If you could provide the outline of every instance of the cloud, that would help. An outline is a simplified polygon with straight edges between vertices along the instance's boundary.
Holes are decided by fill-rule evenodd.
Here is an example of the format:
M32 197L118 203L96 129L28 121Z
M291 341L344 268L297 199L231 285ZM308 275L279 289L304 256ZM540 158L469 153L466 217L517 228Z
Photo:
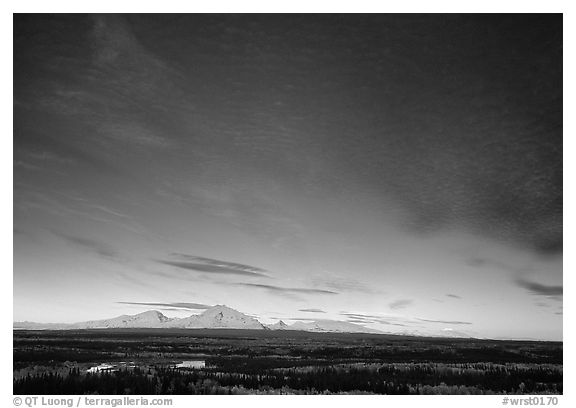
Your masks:
M389 304L389 307L392 309L401 309L405 308L409 306L413 303L413 300L405 299L400 299Z
M118 252L111 246L103 242L93 239L78 236L70 235L60 232L52 231L53 234L59 237L67 242L89 250L105 258L113 260L119 260L122 258Z
M115 123L109 123L103 124L99 130L100 134L113 144L117 142L124 143L133 146L140 145L149 148L162 148L169 147L173 142L161 136L151 129L138 123L132 122L119 122Z
M164 303L156 302L130 302L120 301L116 304L134 305L139 306L147 306L158 307L171 308L168 310L177 310L181 309L194 310L199 310L208 309L213 306L202 304L197 303L177 302Z
M515 282L517 285L529 291L534 295L551 296L563 296L563 285L546 285L533 282L523 279L517 279Z
M315 276L310 280L313 286L330 288L335 290L339 292L358 292L368 294L377 294L382 292L374 289L359 281L355 279L351 278L336 276Z
M105 259L133 269L132 273L121 269L115 271L116 276L120 277L134 285L145 287L154 287L143 278L142 280L142 273L146 271L142 267L135 265L133 260L121 253L113 247L108 244L98 240L79 236L72 235L56 231L51 230L51 233L67 242L71 244L87 250Z
M345 321L352 323L364 324L371 323L376 323L376 321L367 320L361 319L356 319L350 318Z
M381 318L381 316L369 314L356 313L348 312L340 312L340 315L346 316L354 318L362 318L377 319Z
M463 325L469 325L473 324L471 322L461 321L454 321L438 320L428 319L416 318L416 320L425 322L438 323L444 324Z
M339 293L332 291L319 289L282 287L271 285L260 284L246 283L240 283L237 285L248 287L252 287L265 289L274 292L284 293L293 294L291 293L300 294L319 294L332 295L336 295Z
M398 326L403 327L409 327L406 324L390 322L382 320L378 320L377 322L381 324L388 325Z
M218 266L257 273L266 274L270 273L267 270L260 268L243 264L224 261L211 258L202 257L191 255L179 253L173 253L172 256L173 256L191 261L199 262L204 264Z
M456 299L462 299L462 297L454 294L447 294L444 296Z
M325 313L327 312L320 309L311 308L309 309L299 309L300 312L319 313Z
M340 315L346 316L348 321L355 323L377 323L385 325L390 325L406 327L407 325L399 322L399 317L359 313L347 312L340 312ZM402 321L407 323L406 319L402 319Z
M216 260L208 258L196 257L191 256L188 258L197 262L193 262L178 260L154 260L158 263L175 267L204 273L219 274L237 275L255 277L269 277L263 269L258 268L245 265ZM177 257L184 257L184 255L178 254Z
M504 262L498 260L486 258L474 257L476 258L471 258L466 261L466 265L467 264L471 266L480 268L483 267L491 267L507 271L514 272L518 272L519 270L518 268L510 265Z

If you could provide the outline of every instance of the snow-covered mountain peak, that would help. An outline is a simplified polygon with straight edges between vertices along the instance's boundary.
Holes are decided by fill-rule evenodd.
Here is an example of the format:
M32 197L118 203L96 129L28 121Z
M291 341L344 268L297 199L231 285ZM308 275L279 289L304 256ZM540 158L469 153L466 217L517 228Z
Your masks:
M196 315L192 315L186 318L180 319L175 319L169 323L169 327L194 328L222 328L245 329L264 329L265 327L257 320L238 311L224 305L217 305L205 310L202 314Z
M306 323L298 321L291 325L286 327L286 329L316 332L354 333L367 333L382 334L383 332L378 330L365 327L360 325L342 321L328 320L318 320Z
M170 320L170 319L160 312L156 310L149 310L151 311L147 311L140 313L139 313L133 316L128 316L124 315L123 317L131 317L133 320L138 319L163 322Z
M280 320L276 323L267 325L267 328L271 330L289 330L291 327L281 320Z
M229 316L241 316L239 315L246 316L238 311L227 306L223 305L215 305L201 313L200 316L213 317L221 316L222 317L226 315Z

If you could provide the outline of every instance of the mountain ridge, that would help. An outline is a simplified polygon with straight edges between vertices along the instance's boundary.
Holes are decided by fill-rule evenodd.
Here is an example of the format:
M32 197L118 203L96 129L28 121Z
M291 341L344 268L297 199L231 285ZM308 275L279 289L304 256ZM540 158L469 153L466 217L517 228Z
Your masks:
M307 323L301 322L296 322L291 325L286 324L281 320L275 324L265 325L256 319L229 307L224 305L216 305L198 314L182 318L170 318L156 310L151 310L132 315L123 315L108 319L95 320L73 323L39 323L26 321L13 323L13 329L36 330L62 330L85 329L128 328L184 328L207 329L245 329L268 330L291 330L315 332L342 333L362 333L385 334L384 332L348 322L329 320L320 320Z

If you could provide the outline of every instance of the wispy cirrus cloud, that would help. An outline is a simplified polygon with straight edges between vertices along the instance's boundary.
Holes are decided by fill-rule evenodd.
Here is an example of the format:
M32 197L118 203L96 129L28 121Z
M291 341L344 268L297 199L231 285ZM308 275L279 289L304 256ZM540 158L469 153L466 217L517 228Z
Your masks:
M413 300L409 299L400 299L396 301L390 303L389 306L392 309L402 309L407 307L413 304Z
M300 312L317 313L326 313L326 311L320 309L314 308L309 308L305 309L299 309Z
M424 322L435 323L447 324L458 325L471 325L472 323L473 322L459 321L439 320L430 319L416 318L416 320Z
M320 289L305 288L283 287L272 285L261 284L247 283L239 283L240 286L250 287L264 289L268 290L272 292L284 293L293 294L312 294L333 295L337 295L338 293L333 291Z
M359 319L349 318L350 319L346 319L346 322L352 323L363 324L372 323L376 323L376 321L370 320Z
M382 317L383 316L371 314L358 313L348 312L340 312L340 315L349 317L354 318L361 318L378 319Z
M208 258L176 253L175 253L171 256L176 259L156 259L155 262L161 264L171 266L182 269L204 273L227 275L236 275L254 277L262 277L269 278L268 271L260 268L247 265Z
M347 312L340 312L340 315L346 317L346 320L353 323L377 323L385 325L390 325L406 327L408 322L408 319L400 318L393 316L386 316L382 315L370 314Z
M100 240L53 230L48 230L54 235L68 243L84 250L88 253L94 254L107 261L116 263L129 268L130 270L119 269L115 271L116 276L123 278L132 285L146 287L152 287L154 286L142 278L142 273L147 271L140 266L136 264L134 260L111 245Z
M52 233L65 241L69 243L83 248L91 251L97 254L102 257L113 260L118 260L122 259L122 258L118 251L108 244L98 240L64 233L56 231L52 231Z
M494 268L506 271L513 272L519 272L520 269L517 267L501 261L500 260L483 257L473 257L466 260L466 264L473 267L482 268L486 267L489 268Z
M563 295L563 285L547 285L519 278L515 282L518 286L523 288L527 290L531 293L535 295L547 296L554 297Z
M311 280L312 285L316 287L325 287L340 292L358 292L368 294L384 293L378 290L377 290L354 278L338 276L314 276Z
M235 269L245 271L256 273L260 273L265 275L271 273L268 270L261 268L244 264L225 261L220 260L211 258L203 257L193 255L178 253L172 253L172 256L189 261L199 262L204 264Z
M191 310L203 310L208 309L213 306L198 303L178 302L170 302L166 303L156 302L134 302L120 301L116 304L132 305L137 306L142 306L159 307L168 308L171 310L178 310L182 309Z

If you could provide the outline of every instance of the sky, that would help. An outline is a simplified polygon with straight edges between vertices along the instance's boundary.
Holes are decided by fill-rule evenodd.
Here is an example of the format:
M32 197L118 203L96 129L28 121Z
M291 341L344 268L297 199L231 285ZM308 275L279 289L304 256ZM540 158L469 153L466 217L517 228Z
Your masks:
M27 15L14 16L14 244L14 321L73 322L157 310L173 318L200 313L214 304L225 304L267 323L327 319L347 321L391 333L466 335L493 338L562 340L563 289L562 268L562 16L553 14L315 15Z

